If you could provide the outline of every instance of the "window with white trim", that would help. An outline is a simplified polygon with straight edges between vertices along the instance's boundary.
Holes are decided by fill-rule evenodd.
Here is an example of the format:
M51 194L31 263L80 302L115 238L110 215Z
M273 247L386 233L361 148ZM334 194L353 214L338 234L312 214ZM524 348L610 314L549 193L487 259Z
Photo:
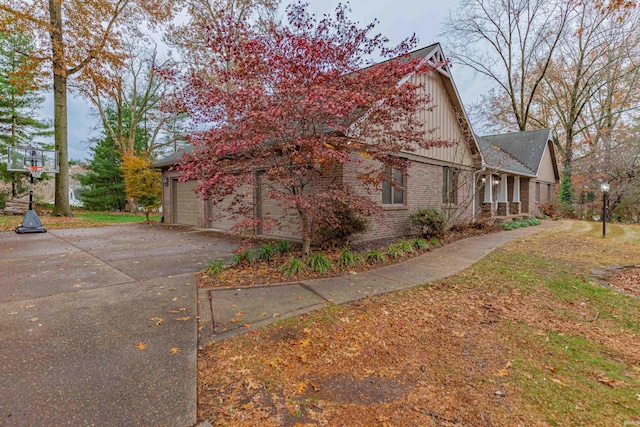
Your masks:
M443 176L442 199L442 203L450 205L457 205L458 201L458 177L459 173L458 169L445 166L443 168Z

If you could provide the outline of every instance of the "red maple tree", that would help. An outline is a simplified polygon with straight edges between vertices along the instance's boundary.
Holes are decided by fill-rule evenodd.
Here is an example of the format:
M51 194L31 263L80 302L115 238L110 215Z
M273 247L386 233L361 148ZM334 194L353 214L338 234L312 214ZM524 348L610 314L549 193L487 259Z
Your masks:
M415 37L411 37L394 47L388 47L388 40L379 34L371 36L375 23L362 27L348 18L346 5L338 5L334 14L321 17L308 13L307 4L297 3L287 7L287 22L261 33L252 30L250 24L232 18L222 19L210 33L208 47L219 61L206 76L194 73L183 76L178 108L190 114L198 129L189 138L194 147L177 168L182 171L182 180L199 180L196 191L203 197L217 203L227 203L226 210L238 218L237 229L260 224L264 229L274 225L254 216L254 200L245 194L257 185L257 175L272 183L266 196L276 200L298 216L305 255L309 253L312 236L319 224L340 226L336 206L346 206L357 215L370 215L381 208L363 189L373 191L390 178L389 167L404 171L406 162L396 155L400 152L442 143L430 140L428 129L418 120L416 112L431 102L430 96L410 76L428 70L425 62L408 54L415 45ZM354 168L358 188L354 189L339 178L347 168ZM371 58L375 55L387 60L375 64Z

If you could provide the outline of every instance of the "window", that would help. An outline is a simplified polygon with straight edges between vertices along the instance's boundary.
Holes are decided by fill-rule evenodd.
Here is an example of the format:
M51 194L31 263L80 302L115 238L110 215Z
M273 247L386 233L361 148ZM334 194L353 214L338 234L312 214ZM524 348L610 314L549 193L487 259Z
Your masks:
M458 178L459 172L457 169L445 166L443 169L443 180L442 203L445 204L456 205L458 202Z
M384 181L382 184L382 205L405 205L405 191L402 190L405 188L405 177L402 172L394 169L388 169L387 172L389 176L393 178L395 186L391 184L390 180Z
M540 182L536 182L535 185L535 202L540 202Z
M552 186L551 184L547 184L547 202L550 202L552 198Z

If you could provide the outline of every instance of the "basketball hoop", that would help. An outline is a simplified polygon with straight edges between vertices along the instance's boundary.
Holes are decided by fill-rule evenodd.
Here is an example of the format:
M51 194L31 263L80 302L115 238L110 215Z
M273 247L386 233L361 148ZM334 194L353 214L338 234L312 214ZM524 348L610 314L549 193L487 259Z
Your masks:
M36 178L40 178L45 168L44 166L27 166L27 168L30 172L32 177Z
M7 171L14 172L30 172L29 207L20 226L16 227L15 232L20 234L31 233L39 233L46 232L46 228L43 225L33 207L34 180L41 177L43 173L59 173L58 153L57 150L48 150L35 147L7 147Z

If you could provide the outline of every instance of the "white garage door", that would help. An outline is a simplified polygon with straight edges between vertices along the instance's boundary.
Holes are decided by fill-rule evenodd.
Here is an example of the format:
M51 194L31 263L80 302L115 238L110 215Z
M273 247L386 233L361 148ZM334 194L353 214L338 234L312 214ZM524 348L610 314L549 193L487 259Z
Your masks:
M175 201L174 208L175 206L174 224L183 225L199 226L199 210L198 199L194 191L197 181L193 181L181 182L173 181L175 186Z
M279 225L275 225L271 229L262 231L262 235L293 239L300 239L299 219L296 213L284 208L275 200L269 197L269 191L277 185L262 178L260 190L261 202L259 211L262 219L273 219L279 221Z

